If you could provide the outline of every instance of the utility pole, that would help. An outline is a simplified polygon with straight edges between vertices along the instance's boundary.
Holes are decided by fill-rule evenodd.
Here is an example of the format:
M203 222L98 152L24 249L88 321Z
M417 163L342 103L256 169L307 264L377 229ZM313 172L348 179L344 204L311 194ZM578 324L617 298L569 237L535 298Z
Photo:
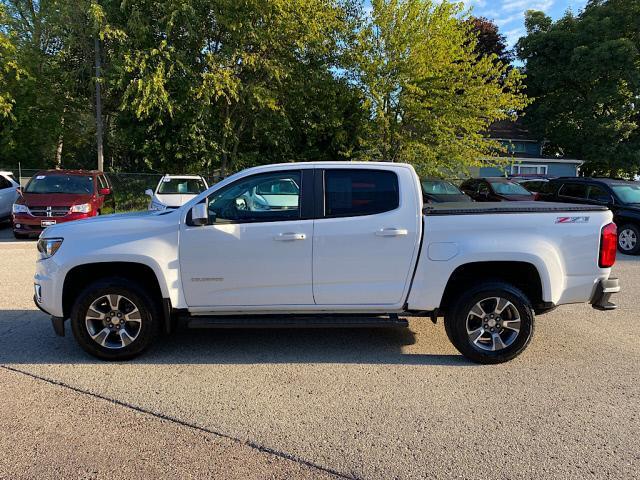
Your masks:
M94 39L95 59L96 81L95 83L96 87L96 124L97 146L98 168L99 171L103 171L104 164L103 151L103 125L102 116L101 93L101 87L100 83L101 75L100 41L97 33Z

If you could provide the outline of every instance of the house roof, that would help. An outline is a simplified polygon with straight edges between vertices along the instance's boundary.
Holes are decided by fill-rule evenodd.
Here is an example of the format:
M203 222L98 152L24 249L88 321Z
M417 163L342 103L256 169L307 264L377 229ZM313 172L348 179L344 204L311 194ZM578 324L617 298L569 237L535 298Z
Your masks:
M487 133L490 138L495 139L508 140L531 141L536 142L540 140L531 134L527 128L523 124L521 120L517 119L516 121L504 120L497 121L490 125Z

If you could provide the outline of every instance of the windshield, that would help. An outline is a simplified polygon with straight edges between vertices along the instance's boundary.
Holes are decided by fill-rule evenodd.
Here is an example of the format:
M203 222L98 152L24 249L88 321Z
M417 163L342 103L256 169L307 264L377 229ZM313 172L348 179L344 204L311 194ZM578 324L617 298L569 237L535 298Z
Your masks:
M623 203L633 203L640 204L640 185L625 184L627 185L612 185L611 187L618 197Z
M204 183L201 179L188 178L164 178L161 182L157 192L160 194L189 194L196 195L207 189Z
M93 194L94 190L94 182L92 176L80 175L58 174L48 174L46 175L37 175L31 179L25 188L25 193L32 193L51 194L55 193L66 194Z
M529 196L533 194L524 188L524 187L517 183L509 182L490 182L493 189L497 194L506 195L527 195Z
M447 181L433 180L421 181L423 193L427 194L442 195L458 195L463 194L456 186L451 183Z

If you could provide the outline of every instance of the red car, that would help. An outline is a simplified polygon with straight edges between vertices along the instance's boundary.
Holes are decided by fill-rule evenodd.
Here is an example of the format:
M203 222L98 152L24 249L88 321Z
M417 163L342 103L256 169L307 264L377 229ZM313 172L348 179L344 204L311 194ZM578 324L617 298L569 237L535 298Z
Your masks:
M20 195L13 206L12 211L13 232L16 238L26 238L32 236L38 236L43 229L54 224L96 216L102 213L112 213L115 208L111 185L103 172L83 170L48 170L39 172L31 178L25 188L20 190Z

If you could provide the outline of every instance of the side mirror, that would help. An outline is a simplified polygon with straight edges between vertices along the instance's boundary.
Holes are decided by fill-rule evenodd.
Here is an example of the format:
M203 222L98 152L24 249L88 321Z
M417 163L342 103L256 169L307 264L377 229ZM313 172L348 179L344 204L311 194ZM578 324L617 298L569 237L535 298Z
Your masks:
M148 196L153 197L154 193L153 190L149 189L146 189L144 193Z
M209 223L209 219L207 203L199 203L192 207L191 212L191 220L193 225L200 226L206 225Z
M111 194L111 189L109 188L103 188L99 189L99 194L102 195L107 195Z

